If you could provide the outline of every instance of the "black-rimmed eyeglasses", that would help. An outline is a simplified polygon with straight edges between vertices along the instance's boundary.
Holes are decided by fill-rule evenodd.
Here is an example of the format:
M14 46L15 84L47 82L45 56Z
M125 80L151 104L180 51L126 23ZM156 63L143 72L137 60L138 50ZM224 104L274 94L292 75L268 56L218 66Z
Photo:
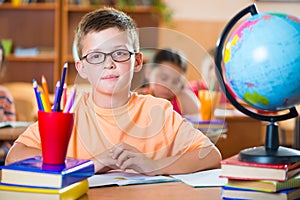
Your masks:
M106 56L111 56L112 60L116 62L124 62L129 60L131 56L131 55L136 54L127 50L115 50L115 51L108 53L101 52L99 51L91 52L81 58L81 60L86 59L87 62L91 64L98 64L102 63L106 60Z

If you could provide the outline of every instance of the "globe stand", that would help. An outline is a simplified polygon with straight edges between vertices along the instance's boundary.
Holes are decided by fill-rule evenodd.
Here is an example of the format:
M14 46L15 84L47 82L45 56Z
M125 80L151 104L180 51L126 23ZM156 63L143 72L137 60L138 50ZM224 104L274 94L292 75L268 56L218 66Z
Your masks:
M300 160L300 151L285 147L279 146L278 125L275 123L271 122L271 123L267 125L267 130L266 135L265 146L256 147L250 148L240 151L239 156L239 160L247 162L264 163L288 163L299 162Z
M222 89L227 98L238 110L247 115L258 120L271 122L267 126L265 144L265 146L256 147L250 148L240 151L238 159L245 162L266 163L291 163L300 161L300 151L293 149L285 147L279 146L279 141L278 126L276 122L293 118L298 116L298 113L295 107L290 108L288 113L280 115L273 116L257 114L247 109L237 102L237 101L233 96L229 87L225 82L223 76L222 64L221 63L223 59L223 54L222 54L227 36L235 24L243 17L250 12L253 15L258 13L255 4L253 4L239 12L237 15L232 18L224 29L220 37L217 42L216 49L215 59L216 69L216 74L219 81Z

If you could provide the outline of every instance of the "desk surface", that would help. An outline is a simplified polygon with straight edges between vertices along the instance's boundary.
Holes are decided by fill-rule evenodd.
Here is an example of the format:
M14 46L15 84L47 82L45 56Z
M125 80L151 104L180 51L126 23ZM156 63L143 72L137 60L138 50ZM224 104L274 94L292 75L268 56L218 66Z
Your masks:
M0 140L13 140L17 139L19 135L25 131L27 127L18 127L14 128L9 127L5 128L0 128Z
M104 200L121 199L128 200L126 199L135 200L171 200L217 200L221 200L221 187L199 188L194 188L187 185L181 182L172 182L168 183L143 184L139 185L119 186L102 187L89 189L88 193L80 198L79 200L97 200L99 199Z

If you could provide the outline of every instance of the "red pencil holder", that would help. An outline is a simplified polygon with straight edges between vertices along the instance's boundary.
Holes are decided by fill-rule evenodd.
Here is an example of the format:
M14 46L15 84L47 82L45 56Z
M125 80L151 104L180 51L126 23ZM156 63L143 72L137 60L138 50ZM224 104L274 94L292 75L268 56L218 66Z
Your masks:
M70 138L72 133L74 122L74 113L51 112L47 112L39 111L38 114L38 124L40 136L41 140L42 150L43 163L48 164L65 164L66 155L69 143Z

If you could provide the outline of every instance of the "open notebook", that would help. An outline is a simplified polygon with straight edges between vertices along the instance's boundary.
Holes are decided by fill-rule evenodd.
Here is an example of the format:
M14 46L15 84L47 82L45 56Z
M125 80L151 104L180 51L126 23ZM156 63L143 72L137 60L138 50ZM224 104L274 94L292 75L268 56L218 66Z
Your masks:
M97 187L113 185L124 186L124 185L143 184L158 183L179 181L176 179L171 177L165 176L149 176L136 173L132 172L127 172L114 171L103 174L97 174L93 176L88 178L89 186L90 188Z
M0 122L0 128L4 128L11 127L15 128L20 127L26 127L32 124L33 122L17 121L8 121L6 122Z

